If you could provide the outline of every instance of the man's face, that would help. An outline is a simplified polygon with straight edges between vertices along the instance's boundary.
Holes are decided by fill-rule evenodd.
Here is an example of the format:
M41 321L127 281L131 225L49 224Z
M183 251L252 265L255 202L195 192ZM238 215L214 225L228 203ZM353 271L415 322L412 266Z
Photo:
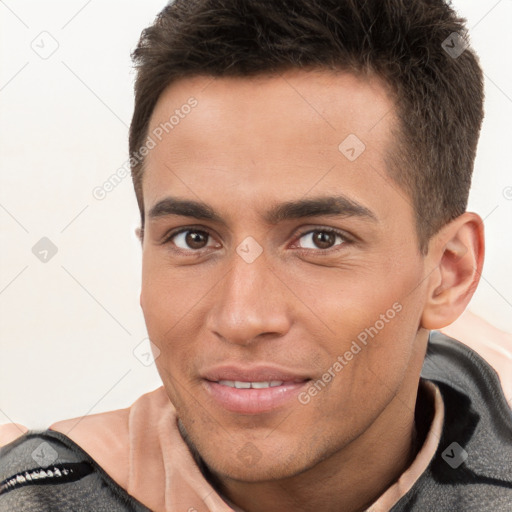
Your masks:
M171 85L159 99L148 132L157 144L147 155L143 186L145 221L141 302L150 338L160 352L155 361L166 390L195 448L214 472L237 479L255 481L293 476L351 446L370 427L393 414L411 415L411 405L403 397L416 386L423 356L418 329L423 306L425 263L418 250L414 213L408 197L390 178L383 158L394 142L391 130L396 122L393 104L378 80L363 80L346 73L291 71L276 77L213 79L209 77L188 78ZM207 204L206 216L191 207L177 208L176 200ZM331 197L342 198L317 204L313 201ZM302 207L278 207L302 201Z

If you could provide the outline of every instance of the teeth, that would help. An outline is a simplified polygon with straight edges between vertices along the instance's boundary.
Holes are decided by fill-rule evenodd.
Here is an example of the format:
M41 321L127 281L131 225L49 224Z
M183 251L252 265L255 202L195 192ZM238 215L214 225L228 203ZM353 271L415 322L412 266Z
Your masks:
M222 380L218 382L219 384L230 387L240 389L247 389L251 388L256 389L261 389L270 387L274 387L282 385L284 381L272 381L250 382Z
M257 389L267 388L270 387L270 383L268 382L253 382L252 384L251 382L251 387Z
M234 388L235 387L235 383L234 381L222 380L218 382L220 383L219 384L230 387Z

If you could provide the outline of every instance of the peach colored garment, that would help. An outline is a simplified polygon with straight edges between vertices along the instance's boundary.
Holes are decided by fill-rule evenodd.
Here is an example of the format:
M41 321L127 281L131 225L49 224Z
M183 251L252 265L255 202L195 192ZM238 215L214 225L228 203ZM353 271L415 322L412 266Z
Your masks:
M437 449L441 436L444 419L444 405L440 391L432 382L422 381L422 382L434 403L434 417L430 428L424 443L413 462L405 472L399 477L398 481L391 485L365 512L388 512L395 503L410 490L416 481L426 469Z
M218 512L226 512L231 511L201 474L178 430L175 409L162 386L139 397L129 408L62 421L53 424L50 428L66 435L79 445L122 487L131 495L155 512L186 511L190 510Z
M66 435L83 448L127 492L155 512L197 511L226 512L239 510L229 506L202 476L177 428L175 410L162 387L143 395L129 408L61 421L49 427ZM512 343L508 335L492 327L469 313L465 313L461 321L441 331L460 339L486 359L497 371L508 400L512 400L512 372L508 371L512 363ZM435 407L434 419L424 444L411 466L372 505L366 512L384 512L389 510L412 486L428 465L437 448L444 417L444 407L440 392L432 382L421 382L434 401ZM28 429L19 425L10 424L0 427L0 446L11 441Z

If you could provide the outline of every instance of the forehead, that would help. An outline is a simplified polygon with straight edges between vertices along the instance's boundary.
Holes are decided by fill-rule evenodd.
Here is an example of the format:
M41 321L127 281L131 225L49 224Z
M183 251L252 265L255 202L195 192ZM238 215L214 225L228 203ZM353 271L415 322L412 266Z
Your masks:
M383 180L388 181L389 194L396 195L396 187L387 176L385 155L393 146L392 128L396 125L395 108L384 84L374 76L363 78L343 72L292 70L279 75L244 78L194 77L180 80L167 88L159 99L150 122L148 134L156 144L146 157L143 189L146 211L167 192L172 189L173 195L207 197L214 191L224 191L223 200L230 198L226 194L237 194L237 199L249 202L259 197L291 199L310 192L325 192L337 188L350 197L358 196L363 188L367 200L383 199Z
M371 139L373 143L387 132L388 125L394 121L394 107L384 82L374 75L363 77L340 71L317 71L289 70L278 75L241 78L237 77L216 78L207 76L181 79L167 87L159 98L150 121L150 131L167 122L174 113L181 114L179 123L173 120L172 132L184 132L183 126L178 130L184 115L191 118L186 124L213 130L216 137L223 134L227 136L241 126L243 131L237 133L237 142L241 143L243 133L250 133L264 122L269 123L267 135L274 140L288 136L299 136L307 134L307 139L313 143L320 139L328 129L338 138L348 131L367 139L372 131ZM189 113L186 105L193 96L198 104ZM218 129L220 121L224 124L221 134ZM204 142L206 145L211 138L211 132ZM203 135L206 130L199 130L196 135ZM311 128L322 128L312 133ZM226 130L228 122L232 130Z

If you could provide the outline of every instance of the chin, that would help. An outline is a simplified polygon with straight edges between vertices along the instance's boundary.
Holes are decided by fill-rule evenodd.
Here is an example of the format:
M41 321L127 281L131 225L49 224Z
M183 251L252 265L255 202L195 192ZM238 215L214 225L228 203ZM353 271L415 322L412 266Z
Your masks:
M279 480L292 477L304 471L305 467L301 469L292 467L283 461L276 461L262 460L251 466L246 465L240 462L226 461L219 462L217 459L216 464L208 465L209 470L213 475L227 479L241 482L254 483Z
M246 441L240 444L237 440L236 444L232 442L226 445L211 443L203 451L200 447L200 452L194 447L196 454L214 477L249 483L265 482L271 480L279 480L293 477L308 470L321 461L323 457L311 458L312 454L303 453L298 444L286 443L286 451L282 451L283 443L272 444L261 441Z

